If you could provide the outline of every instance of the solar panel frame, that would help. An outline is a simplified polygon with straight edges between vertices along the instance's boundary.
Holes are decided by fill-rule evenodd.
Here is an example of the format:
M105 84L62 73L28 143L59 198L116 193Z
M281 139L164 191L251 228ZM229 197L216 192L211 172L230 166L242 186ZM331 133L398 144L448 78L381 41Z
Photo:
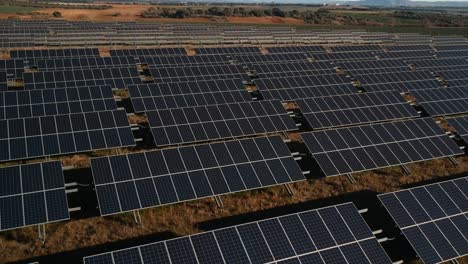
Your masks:
M23 73L24 88L29 90L42 89L49 89L73 87L88 86L97 86L108 85L114 88L126 88L127 85L142 84L139 73L136 67L131 67L129 68L110 68L88 69L78 69L62 71L35 72L27 73Z
M70 219L68 208L68 203L61 164L58 160L53 162L34 163L4 167L0 168L2 176L2 186L0 196L0 231L4 231L31 226L62 221ZM51 174L46 177L46 172Z
M34 158L54 155L84 152L95 150L135 146L135 140L133 136L127 116L124 110L107 111L36 117L2 120L0 120L0 161L7 161Z
M99 48L70 48L68 49L54 49L32 50L14 50L10 51L10 58L26 58L30 59L45 58L73 57L100 57Z
M466 215L468 208L466 205L467 197L463 187L468 186L468 177L465 177L457 179L451 180L378 195L379 199L402 232L424 263L442 263L463 256L468 255L468 243L459 243L463 237L466 241L465 231L455 218L461 217L466 222Z
M111 56L133 56L137 57L144 56L168 56L175 55L173 56L183 55L187 55L185 48L142 48L140 49L112 49L109 51Z
M432 116L441 116L465 113L468 113L468 87L453 87L449 88L422 89L414 91L411 91L411 93L415 98L420 105Z
M279 136L269 136L250 139L234 140L215 143L123 155L95 158L91 159L91 166L101 215L107 215L201 199L212 196L228 194L304 180L306 179L299 166L294 160L288 148ZM119 186L133 189L132 193L119 189Z
M149 263L158 257L159 261L171 262L181 262L180 256L184 257L184 262L207 263L211 261L233 263L245 263L254 260L259 263L296 263L300 260L304 262L317 260L322 263L342 258L344 262L356 260L371 263L391 263L390 259L376 239L353 203L346 203L262 220L205 232L188 236L119 250L86 257L83 260L85 264L102 263L100 264L113 263L117 259L125 258L128 264L139 263ZM324 238L328 240L331 239L336 246L331 249L323 248L319 243ZM316 224L324 228L321 233L317 233L312 227ZM346 245L342 241L349 241ZM333 214L335 219L330 218ZM344 236L348 240L343 240Z
M450 126L454 127L458 135L468 144L468 117L464 116L460 116L462 117L458 117L448 118L446 119Z
M219 80L171 83L149 84L134 85L128 87L133 108L135 112L143 112L153 110L159 110L173 108L190 107L214 104L220 104L253 101L249 93L245 88L241 79L229 79L223 80Z
M302 133L302 137L306 146L326 176L334 176L400 165L439 158L450 157L464 153L431 118L420 118L418 119L360 126Z
M419 117L417 111L396 91L384 91L386 92L364 93L323 97L300 99L295 101L305 118L314 130L335 127L372 123Z
M0 92L0 120L31 117L49 116L65 114L91 112L111 110L117 109L117 105L112 93L112 89L108 86L82 86L84 87L69 88L15 91Z
M249 102L202 106L171 109L152 111L146 112L152 134L157 146L162 146L197 142L218 139L257 135L260 134L292 131L298 129L294 121L285 110L280 102L276 100L262 100Z
M245 82L251 81L245 69L240 65L214 65L210 66L206 65L204 66L183 67L161 68L156 68L150 69L150 75L154 78L155 82L182 82L195 81L206 80L229 79L241 79Z

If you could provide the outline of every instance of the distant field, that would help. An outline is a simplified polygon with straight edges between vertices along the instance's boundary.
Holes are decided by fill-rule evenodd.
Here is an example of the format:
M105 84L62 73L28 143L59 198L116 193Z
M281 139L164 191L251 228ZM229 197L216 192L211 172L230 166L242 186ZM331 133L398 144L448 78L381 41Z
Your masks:
M19 12L32 12L37 10L37 8L31 7L22 6L6 5L0 5L0 14L15 14Z

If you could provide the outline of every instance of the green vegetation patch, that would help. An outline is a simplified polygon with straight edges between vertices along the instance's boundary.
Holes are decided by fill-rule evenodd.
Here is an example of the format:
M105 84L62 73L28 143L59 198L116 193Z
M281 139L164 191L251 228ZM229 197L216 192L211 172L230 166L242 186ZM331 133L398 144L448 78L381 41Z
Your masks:
M8 14L25 13L32 12L37 10L37 8L33 7L25 6L7 5L0 5L0 13L3 14Z

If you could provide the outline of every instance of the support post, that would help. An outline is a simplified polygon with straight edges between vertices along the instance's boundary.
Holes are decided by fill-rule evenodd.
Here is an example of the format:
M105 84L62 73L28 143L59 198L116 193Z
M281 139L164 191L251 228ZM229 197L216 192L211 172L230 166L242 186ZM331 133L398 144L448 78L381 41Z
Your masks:
M294 195L294 191L293 190L289 184L284 184L284 186L289 195L289 196L293 196Z
M351 184L355 184L357 183L356 179L351 175L353 174L348 174L350 173L346 174L347 179L349 180Z
M456 167L460 166L459 165L458 161L453 157L452 156L448 157L448 158L452 164Z
M222 199L218 196L214 196L215 201L218 207L219 208L223 208L223 204Z
M401 165L401 167L405 174L409 175L410 177L411 173L407 166L405 165Z
M141 225L142 223L141 216L139 210L134 210L133 212L135 223Z
M39 224L38 227L38 233L39 239L44 246L46 239L46 233L45 224Z

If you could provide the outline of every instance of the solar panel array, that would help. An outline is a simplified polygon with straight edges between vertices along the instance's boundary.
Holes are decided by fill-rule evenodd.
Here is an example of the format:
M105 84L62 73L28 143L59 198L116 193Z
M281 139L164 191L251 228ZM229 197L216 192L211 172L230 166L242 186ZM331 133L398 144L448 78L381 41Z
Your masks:
M261 54L260 49L256 47L224 47L222 48L196 48L194 49L196 54L204 55L213 54Z
M326 176L333 176L398 165L444 157L463 154L463 152L430 117L419 119L361 126L321 131L301 133L302 137L308 149Z
M194 263L307 263L376 263L380 264L391 263L391 261L352 202L337 205L263 220L164 241L139 246L87 257L83 258L85 264L96 264L119 263L123 261L128 264L141 263Z
M296 130L297 128L295 123L285 110L280 102L275 100L269 101L265 101L223 104L162 110L146 112L151 129L156 145L160 146L227 138L246 136L250 136L258 134Z
M111 56L133 56L137 57L144 56L160 56L181 55L187 55L185 48L145 48L143 49L112 49L109 51Z
M5 72L0 72L0 91L6 91L8 87L7 78L7 73Z
M155 67L177 67L186 66L209 65L221 65L230 64L232 59L227 56L223 55L206 55L190 56L182 55L178 56L174 55L175 56L160 56L156 57L148 56L144 57L142 56L138 57L140 63L145 64L152 68Z
M0 60L0 75L2 72L6 73L7 78L10 79L17 79L15 78L21 79L24 71L25 65L25 63L23 59L7 59L3 60Z
M211 196L237 192L297 181L305 180L303 173L292 157L286 145L279 136L239 140L177 148L92 159L91 164L101 215L105 215L187 201Z
M29 65L33 64L37 67L39 71L49 71L64 70L81 69L106 68L114 68L131 67L137 65L133 57L79 57L77 58L71 58L49 59L45 59L37 60L34 62L30 62Z
M297 99L296 102L301 112L313 129L317 129L344 126L367 123L408 118L418 117L419 115L413 107L405 101L403 97L396 91L388 91L384 92L368 93L312 98L304 99Z
M285 47L271 47L267 48L269 54L286 53L288 54L293 53L326 53L325 49L321 46L289 46Z
M24 87L31 90L38 89L49 89L73 87L110 85L113 88L124 88L129 85L139 84L141 81L137 69L132 67L133 68L111 68L89 69L79 69L63 71L34 72L24 73Z
M374 60L365 60L363 61L355 61L337 62L336 64L343 70L347 73L356 74L370 74L388 72L397 72L406 71L410 70L408 63L400 60L382 60L378 61Z
M204 66L181 67L167 68L156 68L150 69L151 76L154 78L155 82L179 82L196 81L207 80L230 79L240 79L246 82L250 80L250 79L242 65L214 65L212 66L206 65Z
M134 139L126 113L122 110L83 113L14 119L0 120L0 161L5 161L48 156L54 155L89 151L93 150L131 146L135 145Z
M168 83L150 84L141 84L128 87L132 104L135 112L142 112L152 110L157 110L173 108L190 107L215 104L224 104L238 102L245 102L253 100L245 88L241 79L226 79L224 80L219 80L188 82Z
M243 64L255 65L257 64L272 63L295 62L305 61L309 60L306 54L297 53L287 54L283 54L282 53L278 54L246 55L235 55L231 56L235 62Z
M259 78L267 78L284 77L285 75L289 77L296 76L316 75L323 74L327 74L331 75L337 72L330 63L326 62L318 62L310 63L312 62L294 63L287 62L279 64L265 64L253 65L249 68L256 72L256 73Z
M468 113L468 87L454 87L450 88L421 89L419 90L411 91L411 93L419 103L430 115L435 116L453 115L454 114Z
M10 119L30 117L46 116L75 113L103 111L108 110L116 110L117 106L113 96L112 89L108 86L85 87L37 90L15 91L0 92L0 120L5 119Z
M349 94L358 92L358 89L351 84L350 80L343 76L337 74L333 75L323 75L311 76L291 77L279 78L257 79L253 81L264 99L277 99L283 101L290 101L302 98L317 97L344 94Z
M455 128L458 135L467 143L468 143L468 117L464 116L465 117L458 117L447 119L448 123L453 127Z
M425 71L421 71L411 72L391 72L375 74L353 74L353 77L359 81L362 88L369 92L381 91L390 90L396 90L400 92L407 92L413 90L433 88L437 88L442 87L441 83L429 72Z
M467 217L468 211L468 177L461 178L389 193L382 194L378 196L380 200L424 263L441 263L462 256L468 255L468 245L466 236L468 231L468 221Z
M53 162L35 163L23 165L0 167L0 194L0 230L3 231L23 227L65 220L69 219L68 206L62 168L60 162L54 160Z
M49 58L72 57L96 57L100 56L99 50L96 48L75 48L71 49L55 49L33 50L14 50L10 51L10 58L25 58L29 59L44 58Z

